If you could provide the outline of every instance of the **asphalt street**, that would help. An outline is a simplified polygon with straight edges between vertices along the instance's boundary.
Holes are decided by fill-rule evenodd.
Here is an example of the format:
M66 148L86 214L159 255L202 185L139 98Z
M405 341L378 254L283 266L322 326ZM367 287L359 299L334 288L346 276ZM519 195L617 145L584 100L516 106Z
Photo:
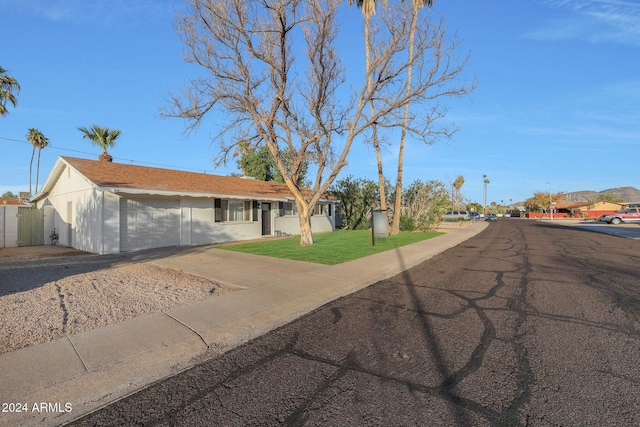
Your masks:
M273 332L147 388L70 424L74 426L129 425L166 426L325 425L411 426L640 426L640 241L551 224L514 218L498 220L477 236L405 272L329 304Z
M582 228L593 231L624 237L636 239L640 239L640 224L636 223L628 223L617 225L608 224L603 222L585 221L579 221L571 225L573 226ZM556 221L562 225L563 221Z

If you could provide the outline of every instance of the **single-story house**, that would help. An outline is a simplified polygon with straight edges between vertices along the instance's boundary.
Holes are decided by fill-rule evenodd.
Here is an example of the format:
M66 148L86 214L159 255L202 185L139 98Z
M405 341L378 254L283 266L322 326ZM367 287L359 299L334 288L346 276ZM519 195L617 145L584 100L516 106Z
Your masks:
M0 206L8 206L6 205L13 206L26 206L26 204L22 202L19 198L0 198Z
M45 234L56 230L59 244L94 253L105 254L160 247L209 244L288 234L299 234L299 220L293 195L286 185L248 178L220 176L67 157L59 157L39 193L32 198L39 208L45 208ZM322 198L316 207L311 223L312 232L334 231L337 199Z
M601 200L602 201L588 202L563 202L557 203L556 208L557 212L567 214L572 217L581 218L599 218L601 215L615 212L623 208L626 204L624 203Z

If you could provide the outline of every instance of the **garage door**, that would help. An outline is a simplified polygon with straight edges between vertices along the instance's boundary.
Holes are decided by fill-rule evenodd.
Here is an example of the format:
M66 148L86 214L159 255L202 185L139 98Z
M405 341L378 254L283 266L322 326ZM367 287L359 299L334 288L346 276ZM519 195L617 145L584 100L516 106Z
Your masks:
M120 199L120 251L126 251L180 245L180 201L145 199L124 199Z

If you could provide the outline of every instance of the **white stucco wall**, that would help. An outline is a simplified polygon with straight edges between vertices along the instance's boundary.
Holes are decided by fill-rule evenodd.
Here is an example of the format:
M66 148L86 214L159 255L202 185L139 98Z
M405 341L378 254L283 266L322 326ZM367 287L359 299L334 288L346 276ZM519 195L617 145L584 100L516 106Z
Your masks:
M214 204L213 199L193 199L191 200L182 200L182 217L183 230L181 240L181 245L198 245L214 243L216 239L215 235L214 210ZM188 205L188 209L184 208ZM185 230L185 224L187 227Z
M217 234L216 232L217 242L234 241L246 240L260 238L261 234L260 221L250 222L238 222L216 223Z
M191 232L192 211L191 206L191 202L182 200L180 210L180 220L181 224L180 233L180 239L181 245L192 245Z
M48 195L38 202L38 208L45 206L52 206L55 210L53 224L59 236L58 244L94 253L103 253L102 237L103 201L102 193L93 184L72 168L65 166ZM46 234L50 234L51 230L45 230Z
M278 231L292 235L300 235L300 223L297 215L286 215L282 216L276 217L274 221L274 235L277 235L277 231ZM334 231L335 227L335 216L319 215L313 215L311 218L311 225L312 233L319 232L327 232ZM332 213L336 211L332 209Z
M181 199L181 245L200 245L217 243L238 240L245 240L259 238L261 234L261 222L259 216L257 221L227 222L215 222L214 211L214 198L209 198L205 199Z
M44 245L48 245L52 244L51 237L52 232L53 232L55 216L55 209L51 206L44 206Z
M18 221L17 217L18 211L18 206L8 205L2 205L0 208L0 248L17 247L18 231Z

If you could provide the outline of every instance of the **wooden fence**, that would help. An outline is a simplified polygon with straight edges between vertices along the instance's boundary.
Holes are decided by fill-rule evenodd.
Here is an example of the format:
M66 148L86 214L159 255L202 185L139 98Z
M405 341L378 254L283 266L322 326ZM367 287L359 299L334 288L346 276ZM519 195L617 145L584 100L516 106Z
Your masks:
M17 245L19 246L39 246L44 245L44 210L26 207L19 207L17 217L18 232Z

